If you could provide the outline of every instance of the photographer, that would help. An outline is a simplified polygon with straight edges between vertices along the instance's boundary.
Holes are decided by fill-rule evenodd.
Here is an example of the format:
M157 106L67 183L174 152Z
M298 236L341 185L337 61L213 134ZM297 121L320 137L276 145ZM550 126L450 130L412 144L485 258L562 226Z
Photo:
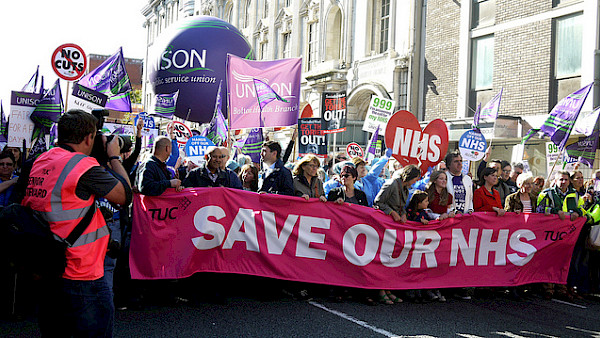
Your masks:
M50 228L56 235L64 238L74 229L90 208L94 208L95 212L88 226L81 237L66 251L67 265L63 277L56 280L47 280L44 286L39 314L39 324L43 336L111 336L114 322L114 309L112 293L104 277L103 265L109 239L109 234L105 221L95 203L96 198L103 197L113 204L125 205L131 202L132 194L127 174L119 159L118 137L104 143L107 137L98 135L106 146L106 157L112 166L112 170L107 170L99 164L97 160L90 156L97 133L97 118L81 110L71 110L61 116L58 122L58 146L42 154L33 164L22 204L35 210L50 224Z

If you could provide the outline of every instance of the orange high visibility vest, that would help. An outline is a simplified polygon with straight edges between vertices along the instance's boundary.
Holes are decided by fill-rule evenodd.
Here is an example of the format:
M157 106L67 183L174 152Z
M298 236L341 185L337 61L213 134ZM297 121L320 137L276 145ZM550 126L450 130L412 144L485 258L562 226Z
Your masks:
M36 211L50 224L50 228L53 233L62 238L66 238L92 206L96 210L89 225L77 241L66 251L67 265L63 278L75 280L96 280L104 275L103 266L109 238L109 232L102 215L95 205L95 197L93 196L86 200L79 199L75 192L79 180L84 173L94 166L99 166L97 160L84 154L55 147L44 153L34 162L25 195L22 204Z

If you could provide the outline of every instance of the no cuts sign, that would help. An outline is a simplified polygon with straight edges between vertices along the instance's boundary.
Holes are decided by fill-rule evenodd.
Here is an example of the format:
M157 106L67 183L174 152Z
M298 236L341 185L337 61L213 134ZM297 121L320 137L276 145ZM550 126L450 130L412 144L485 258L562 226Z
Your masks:
M70 44L64 44L60 46L53 52L51 61L52 63L52 68L59 77L67 81L74 81L83 76L87 66L87 58L82 48L77 45L69 43Z
M348 155L350 158L359 157L364 157L364 153L362 148L358 144L353 142L354 143L349 143L346 148L346 151Z

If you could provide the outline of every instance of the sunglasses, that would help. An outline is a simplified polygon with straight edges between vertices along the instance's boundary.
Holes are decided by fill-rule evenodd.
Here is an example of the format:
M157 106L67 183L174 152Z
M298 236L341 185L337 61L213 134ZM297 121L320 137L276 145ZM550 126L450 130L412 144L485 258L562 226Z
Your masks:
M0 167L11 167L15 164L12 163L0 163Z
M353 176L349 174L344 174L342 175L341 176L341 177L346 178Z

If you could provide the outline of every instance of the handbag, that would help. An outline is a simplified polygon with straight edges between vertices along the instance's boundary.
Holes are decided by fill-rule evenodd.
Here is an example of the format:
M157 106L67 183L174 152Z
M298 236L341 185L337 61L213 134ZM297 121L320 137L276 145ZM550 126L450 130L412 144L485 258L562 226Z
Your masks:
M5 242L0 247L0 259L4 265L7 265L18 272L26 272L42 278L50 278L59 277L64 273L66 266L66 249L73 245L90 223L96 208L95 203L90 207L86 214L68 236L64 239L56 235L51 231L49 223L42 218L30 208L14 202L0 211L0 238Z

